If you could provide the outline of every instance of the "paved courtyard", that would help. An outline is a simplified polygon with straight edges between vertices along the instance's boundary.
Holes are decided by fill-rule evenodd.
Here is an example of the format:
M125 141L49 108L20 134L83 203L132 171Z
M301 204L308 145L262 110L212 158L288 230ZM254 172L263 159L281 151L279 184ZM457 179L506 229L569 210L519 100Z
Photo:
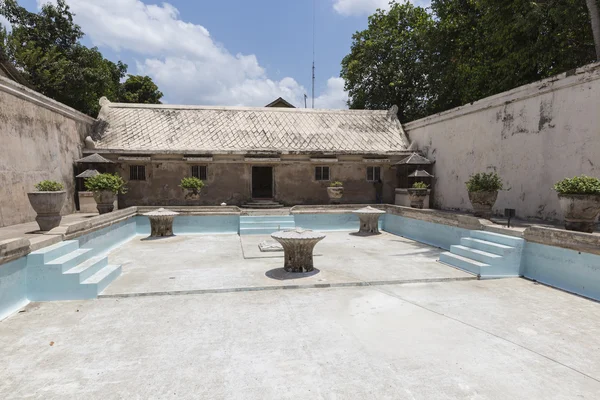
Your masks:
M255 258L253 240L230 235L178 237L162 241L134 240L112 253L110 259L124 261L124 273L104 294L110 296L88 301L36 303L0 323L0 399L427 399L597 399L600 392L600 304L521 279L478 281L461 272L436 262L439 250L388 234L363 239L338 231L316 247L315 265L321 272L299 279L290 279L277 269L284 263L281 257ZM310 284L330 284L335 287L310 288Z

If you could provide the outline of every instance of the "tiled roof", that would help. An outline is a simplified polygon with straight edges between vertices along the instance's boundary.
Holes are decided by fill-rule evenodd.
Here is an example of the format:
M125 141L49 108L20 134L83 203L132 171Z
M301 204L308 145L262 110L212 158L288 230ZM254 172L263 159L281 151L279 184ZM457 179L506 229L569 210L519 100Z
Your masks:
M196 154L209 154L230 153L237 154L257 152L298 153L375 154L405 153L409 144L394 109L387 111L345 110L326 110L271 108L209 107L125 104L104 102L94 136L96 151L109 150L125 152L162 152Z
M403 159L396 164L397 165L428 165L433 164L433 162L422 156L416 153L412 153L411 155Z
M82 158L75 161L77 163L96 163L111 164L114 162L107 159L96 153L95 153Z

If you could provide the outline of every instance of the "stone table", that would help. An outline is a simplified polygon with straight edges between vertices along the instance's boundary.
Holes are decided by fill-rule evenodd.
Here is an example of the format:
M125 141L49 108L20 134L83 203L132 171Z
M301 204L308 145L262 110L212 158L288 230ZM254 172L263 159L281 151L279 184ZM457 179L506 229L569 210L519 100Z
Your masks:
M156 237L173 236L173 221L175 216L179 215L179 213L161 208L158 209L151 212L145 213L144 215L149 217L151 225L151 237Z
M369 206L367 207L351 212L358 215L360 221L360 225L359 234L379 234L379 217L383 214L385 214L385 212Z
M314 270L313 261L313 249L318 242L326 237L323 233L298 228L294 230L274 232L271 237L281 244L284 250L284 271L297 273L310 272Z

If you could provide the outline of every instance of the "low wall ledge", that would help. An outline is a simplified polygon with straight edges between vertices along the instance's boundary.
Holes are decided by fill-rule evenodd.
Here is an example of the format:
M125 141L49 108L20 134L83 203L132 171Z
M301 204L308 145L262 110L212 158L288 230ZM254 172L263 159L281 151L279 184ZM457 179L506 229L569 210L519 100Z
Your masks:
M0 241L0 264L4 264L19 258L27 255L30 251L30 241L25 238L14 238L16 239L11 239Z
M538 226L531 226L525 230L524 237L527 241L540 244L565 248L581 252L590 253L600 255L600 234L592 234Z

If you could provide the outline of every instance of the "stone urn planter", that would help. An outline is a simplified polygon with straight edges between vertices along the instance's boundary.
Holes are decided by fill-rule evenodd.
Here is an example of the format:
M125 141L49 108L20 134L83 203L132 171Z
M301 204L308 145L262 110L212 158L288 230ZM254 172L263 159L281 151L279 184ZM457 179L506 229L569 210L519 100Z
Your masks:
M191 189L185 189L185 194L184 196L186 200L194 201L200 199L200 192L199 190Z
M482 192L468 192L469 199L471 203L476 217L490 218L492 215L492 209L497 199L498 195L498 191L484 191Z
M344 188L341 182L332 182L330 186L328 188L327 186L327 191L329 199L331 204L336 204L340 203L344 193Z
M62 218L60 214L61 211L66 199L66 191L38 191L28 193L28 197L31 205L37 214L36 221L38 224L41 231L48 231L60 225L61 220Z
M590 194L559 194L559 203L564 215L565 223L565 229L570 230L591 233L595 230L597 218L600 213L600 195Z
M423 209L424 201L428 194L428 188L409 188L408 191L410 201L410 205L412 208Z
M117 194L111 191L105 190L94 192L93 197L97 204L97 209L99 214L103 214L111 212L114 210L114 203L117 198Z

